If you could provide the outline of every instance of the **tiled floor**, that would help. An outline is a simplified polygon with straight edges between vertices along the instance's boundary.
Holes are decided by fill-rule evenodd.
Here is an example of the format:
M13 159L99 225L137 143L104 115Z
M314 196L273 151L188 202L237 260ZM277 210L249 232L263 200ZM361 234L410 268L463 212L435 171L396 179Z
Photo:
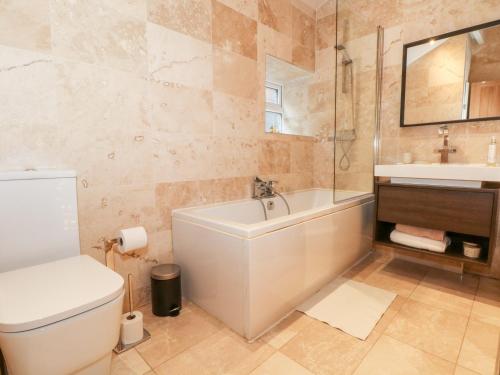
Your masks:
M494 374L495 363L500 335L500 281L466 275L461 282L459 275L399 260L384 261L376 256L372 256L348 272L347 277L396 292L398 296L366 341L362 341L298 312L294 313L259 340L250 344L192 303L186 303L178 318L157 318L150 311L150 306L144 306L145 325L153 335L151 340L113 359L113 374L156 374L160 375L207 374L296 375L308 374L363 375L420 374L439 375Z

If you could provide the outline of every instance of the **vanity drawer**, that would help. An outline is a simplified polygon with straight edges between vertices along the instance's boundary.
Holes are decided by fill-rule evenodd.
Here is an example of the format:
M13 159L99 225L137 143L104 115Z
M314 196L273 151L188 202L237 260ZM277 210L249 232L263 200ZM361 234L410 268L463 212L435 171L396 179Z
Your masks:
M473 235L490 237L491 226L496 200L496 191L484 189L478 190L420 186L385 185L379 184L378 189L377 220L392 223L398 223Z

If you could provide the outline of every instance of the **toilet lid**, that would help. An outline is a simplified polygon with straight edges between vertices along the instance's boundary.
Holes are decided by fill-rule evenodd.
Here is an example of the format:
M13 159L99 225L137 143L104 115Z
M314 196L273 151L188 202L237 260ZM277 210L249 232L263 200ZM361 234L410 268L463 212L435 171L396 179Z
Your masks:
M124 282L121 276L89 256L83 255L7 272L0 273L0 332L18 332L38 328L76 315L102 305L113 300L121 295Z

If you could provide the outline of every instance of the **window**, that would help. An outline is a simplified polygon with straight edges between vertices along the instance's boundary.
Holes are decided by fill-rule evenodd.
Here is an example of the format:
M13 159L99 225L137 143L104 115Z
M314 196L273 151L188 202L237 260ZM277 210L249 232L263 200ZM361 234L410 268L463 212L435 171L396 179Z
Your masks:
M281 132L283 127L283 105L282 90L282 86L269 82L265 82L265 98L266 102L265 125L265 131L273 133L274 132Z

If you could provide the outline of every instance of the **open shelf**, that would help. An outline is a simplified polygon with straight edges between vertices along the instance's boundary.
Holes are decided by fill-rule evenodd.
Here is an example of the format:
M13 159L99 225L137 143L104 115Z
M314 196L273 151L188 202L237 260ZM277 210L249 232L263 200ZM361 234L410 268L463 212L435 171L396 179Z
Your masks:
M484 265L488 265L489 242L489 238L462 234L459 233L447 232L447 235L452 241L444 253L435 252L403 245L390 241L390 232L394 229L396 223L380 222L377 223L377 231L375 235L375 242L382 245L404 250L428 255L440 258L446 258L455 260L459 262L468 263L472 263ZM470 258L463 255L463 241L471 242L480 244L482 249L479 258Z

